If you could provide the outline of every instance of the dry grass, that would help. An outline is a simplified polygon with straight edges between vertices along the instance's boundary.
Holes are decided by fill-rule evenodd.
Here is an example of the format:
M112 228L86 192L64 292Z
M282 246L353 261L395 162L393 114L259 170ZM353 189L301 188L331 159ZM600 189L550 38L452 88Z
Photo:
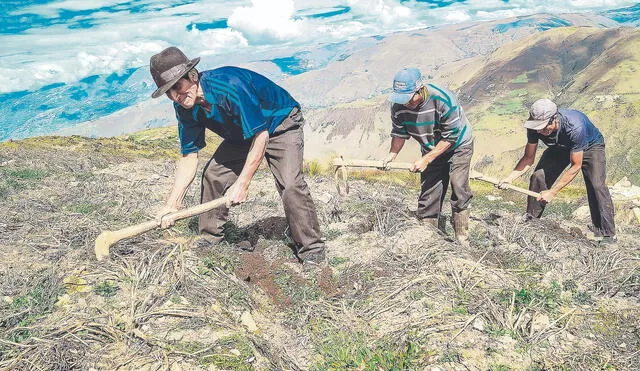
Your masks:
M241 253L227 242L214 247L200 244L189 220L169 230L152 232L118 243L112 250L111 261L99 264L91 256L92 243L101 229L115 229L147 219L168 188L173 164L162 159L114 157L99 151L85 155L63 150L46 151L26 145L0 148L0 161L14 160L1 171L12 176L5 199L0 200L0 230L5 261L0 266L0 369L155 369L186 368L323 370L328 369L405 370L436 366L446 369L513 369L601 368L632 369L640 360L639 318L640 256L637 227L622 226L618 245L598 246L573 233L574 221L557 215L529 223L521 222L509 196L497 201L480 201L495 190L474 183L477 194L472 212L471 247L467 249L421 225L413 217L417 188L392 182L353 179L349 197L337 197L332 180L320 174L310 181L324 232L331 234L328 251L330 266L321 270L304 270L292 257L280 203L269 174L261 171L252 184L253 199L233 210L233 233L255 239L257 248L255 253ZM189 204L197 201L197 188L188 194Z

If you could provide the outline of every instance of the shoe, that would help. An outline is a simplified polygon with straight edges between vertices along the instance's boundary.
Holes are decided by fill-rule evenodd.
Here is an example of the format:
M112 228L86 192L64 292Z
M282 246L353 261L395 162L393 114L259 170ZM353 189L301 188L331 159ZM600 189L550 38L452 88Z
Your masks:
M464 247L470 247L468 239L469 221L470 211L468 209L457 212L453 212L452 219L452 224L454 228L456 238L460 244Z
M603 238L602 236L597 236L592 233L590 233L588 232L585 237L586 237L587 240L594 242L600 242L604 239Z
M521 216L520 221L524 223L531 221L531 220L535 218L530 214L529 213L525 213L525 214Z
M245 240L237 243L236 242L236 247L237 247L244 251L250 252L254 251L255 247L255 246L252 245L250 241Z
M220 243L224 240L224 236L216 234L202 233L196 243L200 246L213 245L219 244Z
M303 264L318 265L320 265L325 262L326 258L324 248L317 250L308 253L304 253L301 255L299 255L299 259L301 260Z
M437 216L439 217L430 217L419 219L419 221L423 224L427 226L431 226L437 230L439 234L445 236L447 235L446 230L446 216L442 215Z
M601 237L600 243L603 244L613 244L617 243L617 236L613 235L615 236L605 236Z

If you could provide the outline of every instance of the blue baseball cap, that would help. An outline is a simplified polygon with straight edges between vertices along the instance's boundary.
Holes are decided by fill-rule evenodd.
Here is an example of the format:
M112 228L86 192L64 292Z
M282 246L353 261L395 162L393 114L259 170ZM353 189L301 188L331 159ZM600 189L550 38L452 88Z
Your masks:
M421 72L416 68L404 68L395 74L393 82L393 92L388 98L391 102L404 105L409 102L415 93L417 91L423 86Z

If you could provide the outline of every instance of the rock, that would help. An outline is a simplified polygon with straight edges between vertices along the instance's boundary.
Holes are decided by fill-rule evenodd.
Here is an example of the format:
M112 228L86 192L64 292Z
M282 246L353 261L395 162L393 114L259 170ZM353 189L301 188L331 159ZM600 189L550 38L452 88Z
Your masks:
M473 322L472 327L473 325L473 328L481 332L484 332L485 326L485 322L481 317L477 317Z
M236 356L240 356L241 354L241 352L237 349L234 348L229 351L230 353Z
M315 197L320 201L321 201L326 204L330 203L332 201L333 197L330 193L324 192Z
M246 312L243 312L240 319L242 323L248 330L252 332L256 332L259 330L257 326L253 317L249 311L244 311Z
M531 325L531 334L535 334L539 333L545 329L550 325L550 320L548 316L544 314L538 314L533 317Z
M498 201L502 200L502 197L499 196L487 195L488 196L484 196L490 201Z
M616 188L627 188L632 186L632 183L630 182L626 176L624 177L616 183L615 183L613 187Z
M168 333L167 334L165 338L165 339L169 341L181 341L184 336L184 332L182 331L172 331Z
M640 207L636 207L632 209L634 215L638 224L640 224Z
M67 306L69 305L71 300L69 294L63 294L57 298L57 302L53 305L58 308L62 308Z
M585 206L581 206L575 210L572 214L572 215L574 219L583 220L589 220L590 218L590 211L588 206L584 205Z
M609 188L611 196L614 201L619 200L640 199L640 187L631 183L625 176L618 182L613 186Z

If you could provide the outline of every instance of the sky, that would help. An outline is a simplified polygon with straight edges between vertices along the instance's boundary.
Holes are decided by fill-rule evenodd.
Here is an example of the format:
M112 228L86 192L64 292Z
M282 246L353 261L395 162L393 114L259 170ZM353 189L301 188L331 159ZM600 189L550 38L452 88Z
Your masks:
M148 95L154 89L140 76L142 70L147 68L150 56L171 45L179 46L189 57L202 56L217 61L247 61L288 57L302 50L308 50L324 45L371 36L382 36L395 32L474 20L489 20L544 12L553 13L599 11L635 5L639 0L380 0L20 0L3 0L0 21L0 104L4 99L15 113L13 125L24 127L22 133L0 128L0 140L30 135L25 120L43 119L47 122L62 121L79 122L91 117L84 112L69 111L65 107L70 104L63 95L80 104L93 97L96 108L94 115L108 114ZM110 102L106 100L118 96L117 89L132 81L136 96L123 96ZM32 112L16 112L25 109Z

